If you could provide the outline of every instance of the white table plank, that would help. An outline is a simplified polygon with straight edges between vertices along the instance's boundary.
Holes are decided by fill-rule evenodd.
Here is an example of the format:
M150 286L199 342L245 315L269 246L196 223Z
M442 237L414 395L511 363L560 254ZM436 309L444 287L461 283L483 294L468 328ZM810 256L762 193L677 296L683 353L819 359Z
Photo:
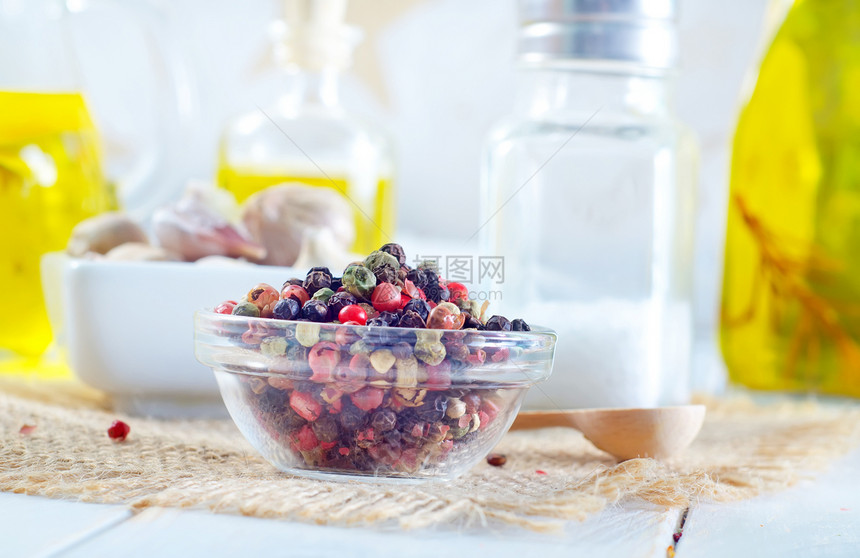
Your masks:
M492 556L496 558L532 556L560 557L600 555L651 558L664 558L680 511L640 508L609 510L582 523L571 523L562 535L543 535L511 529L482 530L466 532L439 530L428 532L390 532L359 528L339 528L171 509L151 509L58 555L64 558L115 558L120 550L125 557L179 556L205 556L209 558L266 555L299 557L308 556L348 556L358 558L382 558L388 556L432 557L449 556Z
M0 556L7 558L46 556L75 544L95 534L110 528L130 517L132 512L121 506L114 506L77 503L9 493L0 493Z
M677 548L677 558L692 557L704 558L734 556L754 556L758 558L826 557L832 558L860 556L860 452L856 452L837 463L814 482L805 482L783 492L742 502L726 504L704 504L692 509L686 523L683 536Z

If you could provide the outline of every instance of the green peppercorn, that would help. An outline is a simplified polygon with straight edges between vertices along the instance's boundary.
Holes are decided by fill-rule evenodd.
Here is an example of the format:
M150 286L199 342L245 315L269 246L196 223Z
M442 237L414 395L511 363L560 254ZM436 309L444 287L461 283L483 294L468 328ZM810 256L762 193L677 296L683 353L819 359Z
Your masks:
M334 291L329 288L321 288L314 293L312 297L313 300L318 300L324 303L328 304L329 300L334 295Z
M367 268L373 270L379 267L386 267L390 268L396 272L400 267L400 263L396 257L384 251L374 251L365 259L363 265Z
M247 301L243 301L238 304L233 308L232 313L234 315L246 316L253 317L260 317L260 311L258 307L254 304Z
M369 300L372 293L376 285L376 277L372 271L363 265L354 265L346 269L343 276L342 281L344 289L355 296L367 300Z
M306 322L303 322L296 324L296 339L303 347L311 347L320 341L320 332L321 328L318 323Z
M276 356L285 355L287 348L287 341L284 337L276 336L266 337L261 341L260 346L261 353L266 356Z
M350 345L349 350L350 355L362 354L367 354L371 353L373 349L366 341L362 340L358 340Z
M416 358L432 366L437 365L443 361L446 355L446 351L445 346L439 341L430 343L424 342L417 342L414 347L414 354Z

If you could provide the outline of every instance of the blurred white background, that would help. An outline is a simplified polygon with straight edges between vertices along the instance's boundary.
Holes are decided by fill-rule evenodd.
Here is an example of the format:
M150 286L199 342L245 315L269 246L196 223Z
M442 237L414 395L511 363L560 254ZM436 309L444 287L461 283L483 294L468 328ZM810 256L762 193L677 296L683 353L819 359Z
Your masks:
M352 0L347 20L365 29L365 40L357 51L354 70L345 83L342 102L356 112L374 118L390 131L398 150L398 236L441 237L451 242L467 238L479 226L477 208L481 146L487 130L512 106L515 80L514 51L516 27L515 0ZM680 64L677 77L677 112L697 133L702 149L699 192L696 268L696 323L702 345L713 339L720 278L729 147L745 77L757 62L766 0L680 0ZM183 138L164 179L176 196L187 177L213 178L218 134L226 118L266 103L279 94L276 84L261 65L267 49L267 24L279 14L280 3L274 0L125 0L129 2L147 2L160 12L161 32L171 39L188 72ZM117 88L136 83L138 73L135 59L111 48L111 33L94 18L84 41L92 53L84 67L90 87ZM113 102L107 93L93 107L103 126L139 118L141 127L151 126L153 113ZM722 380L718 371L700 368L694 386L713 387ZM426 202L446 202L446 211L425 212Z

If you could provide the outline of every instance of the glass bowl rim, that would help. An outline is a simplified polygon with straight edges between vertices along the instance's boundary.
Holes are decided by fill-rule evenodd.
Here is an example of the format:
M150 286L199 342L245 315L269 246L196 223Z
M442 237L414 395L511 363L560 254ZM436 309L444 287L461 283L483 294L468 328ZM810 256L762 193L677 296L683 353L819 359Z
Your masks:
M529 324L531 331L506 331L467 329L444 329L422 328L410 328L395 326L384 326L350 325L337 322L320 322L279 319L216 313L211 307L195 311L195 316L210 320L223 320L236 323L258 323L267 325L286 326L295 327L308 324L336 328L348 328L349 331L362 332L372 328L378 328L393 332L399 335L418 332L438 332L444 335L456 332L477 334L494 339L525 339L543 337L556 342L558 337L556 331L543 326Z

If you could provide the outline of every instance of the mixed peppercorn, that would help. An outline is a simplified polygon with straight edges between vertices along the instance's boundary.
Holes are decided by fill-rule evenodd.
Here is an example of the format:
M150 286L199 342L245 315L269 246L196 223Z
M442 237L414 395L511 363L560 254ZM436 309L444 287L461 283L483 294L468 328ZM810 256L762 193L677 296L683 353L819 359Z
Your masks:
M484 319L485 307L470 299L466 286L440 278L432 265L407 266L404 250L398 244L387 244L361 262L350 264L339 278L323 267L312 268L304 279L289 279L280 290L266 284L256 285L241 301L226 301L215 308L216 313L299 322L282 326L261 320L240 321L230 333L235 343L270 358L266 373L241 375L243 396L268 436L300 457L308 468L371 473L412 473L442 464L450 465L457 452L467 453L473 442L483 436L492 440L507 421L496 420L515 394L487 383L464 378L469 369L506 362L511 349L485 341L485 331L530 331L526 322L497 316ZM331 325L339 323L367 328L347 328Z

